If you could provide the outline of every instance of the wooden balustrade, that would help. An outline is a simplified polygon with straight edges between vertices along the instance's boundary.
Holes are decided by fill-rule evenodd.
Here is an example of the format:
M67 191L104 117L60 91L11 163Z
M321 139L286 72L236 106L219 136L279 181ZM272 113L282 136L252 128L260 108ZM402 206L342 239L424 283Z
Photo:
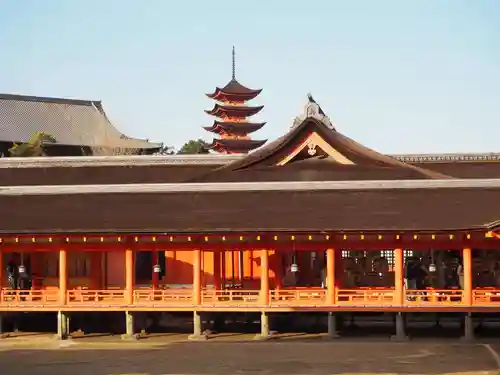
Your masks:
M427 290L406 290L406 297L405 304L411 306L441 305L449 306L458 305L462 304L464 293L462 290L442 290L431 289Z
M76 305L90 305L88 304L97 305L123 305L125 302L125 290L81 290L75 289L77 290L69 290L67 293L67 303L69 306Z
M485 288L483 289L477 289L473 290L472 301L473 305L489 306L493 305L496 306L500 306L500 289L492 288Z
M8 306L28 306L53 305L59 302L59 290L20 290L2 289L0 292L0 304Z
M259 290L204 290L202 293L202 305L232 305L230 304L239 305L259 305Z
M383 307L392 308L397 307L395 300L395 290L390 288L361 288L357 289L341 289L337 291L337 297L334 305L340 307ZM1 289L0 294L0 307L13 308L60 307L59 289L24 290ZM299 308L329 306L325 289L317 288L287 289L273 290L269 292L269 307L282 307ZM138 307L182 307L193 306L193 291L189 289L135 289L133 293L134 304ZM208 308L229 306L233 308L259 307L262 303L259 290L245 290L237 289L221 290L207 289L202 291L201 300L201 306ZM67 307L76 308L80 306L93 306L103 308L123 307L127 305L125 289L96 290L74 289L67 292ZM465 306L464 292L460 290L405 290L404 306L413 308ZM473 289L472 298L472 307L483 307L500 306L500 289L492 288Z
M192 297L194 292L190 289L138 289L134 291L134 303L139 305L156 304L185 305L192 305L193 301Z
M394 305L395 291L396 290L387 288L365 289L342 289L338 291L337 296L337 305L348 305L352 306L369 305Z
M270 292L271 296L270 301L271 305L277 305L281 306L283 305L293 307L297 306L314 305L322 305L326 303L326 289L291 289L273 290Z

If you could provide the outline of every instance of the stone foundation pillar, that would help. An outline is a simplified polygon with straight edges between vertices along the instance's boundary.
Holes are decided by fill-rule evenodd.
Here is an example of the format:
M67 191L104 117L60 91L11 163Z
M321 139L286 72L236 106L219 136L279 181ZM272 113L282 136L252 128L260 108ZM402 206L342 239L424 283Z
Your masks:
M396 334L391 337L391 340L396 341L406 341L408 340L408 336L406 334L406 326L405 317L404 313L400 312L397 312L395 318Z
M194 311L193 316L193 334L189 336L189 340L201 340L203 341L208 339L208 336L203 332L202 327L202 317L200 312L196 311Z
M138 339L138 335L135 332L135 321L133 313L130 311L125 311L125 334L121 335L122 339L129 340Z
M464 317L464 335L462 338L463 341L467 341L468 342L474 341L475 338L473 321L472 317L472 313L466 313Z
M266 312L262 312L261 315L261 330L260 334L257 334L254 339L257 340L266 340L270 338L269 314Z
M335 339L340 338L337 325L337 316L334 312L329 312L328 315L328 323L327 321L328 327L328 334L327 338L330 339Z
M69 338L70 336L70 328L69 323L70 325L69 314L66 312L62 311L58 311L57 316L57 339L61 340L65 340Z

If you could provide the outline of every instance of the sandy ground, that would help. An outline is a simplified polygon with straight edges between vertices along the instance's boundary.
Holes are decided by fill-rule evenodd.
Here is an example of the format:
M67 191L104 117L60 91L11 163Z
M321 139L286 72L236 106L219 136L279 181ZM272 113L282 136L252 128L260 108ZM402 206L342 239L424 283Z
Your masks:
M186 335L160 335L134 342L123 342L113 337L93 337L60 342L43 335L36 335L0 340L0 375L24 375L105 375L146 374L153 375L174 374L207 375L211 374L268 375L281 374L299 375L354 374L358 375L419 374L455 374L466 375L499 374L500 358L500 344L481 344L467 345L449 341L436 342L426 341L412 341L405 343L394 343L386 341L359 342L344 340L329 342L313 336L301 335L289 335L281 339L264 342L251 342L251 336L229 334L204 342L186 342Z

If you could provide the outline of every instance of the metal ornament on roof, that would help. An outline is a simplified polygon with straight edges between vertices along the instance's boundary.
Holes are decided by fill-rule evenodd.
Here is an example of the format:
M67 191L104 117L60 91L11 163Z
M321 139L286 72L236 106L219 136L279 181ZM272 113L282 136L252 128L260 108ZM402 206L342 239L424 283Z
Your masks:
M335 131L335 128L332 123L329 117L325 113L322 109L320 105L315 101L311 94L308 94L308 102L304 108L304 113L301 115L296 117L293 122L292 129L298 126L308 118L313 118L318 120L328 128Z

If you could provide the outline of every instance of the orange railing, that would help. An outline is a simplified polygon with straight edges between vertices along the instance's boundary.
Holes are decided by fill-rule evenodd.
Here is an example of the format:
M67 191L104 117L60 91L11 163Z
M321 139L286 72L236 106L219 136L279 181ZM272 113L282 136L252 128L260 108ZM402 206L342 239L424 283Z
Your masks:
M139 289L134 291L134 303L139 304L164 304L177 305L181 304L184 305L188 305L192 304L193 300L193 293L191 289Z
M423 306L428 305L458 305L462 303L463 299L463 290L452 290L448 289L446 290L428 289L426 290L406 290L405 292L406 296L405 303L412 306L414 305L418 306L419 305Z
M67 293L67 300L68 305L79 305L83 304L102 305L123 305L125 302L125 292L122 290L116 290L69 290Z
M354 306L367 305L393 305L395 293L394 289L384 288L366 289L342 289L338 291L337 296L337 305L350 305Z
M259 290L203 290L202 293L202 304L211 305L215 305L219 304L224 305L232 304L237 305L259 305Z
M481 289L474 289L472 295L473 305L491 305L500 306L500 289L494 288L485 288Z
M377 306L396 307L395 290L390 288L359 288L357 289L341 289L337 291L335 305L342 307L354 306L361 307ZM31 308L51 306L55 307L60 306L58 289L26 290L20 290L0 289L0 306L7 308ZM297 288L291 289L270 290L269 295L269 306L282 307L315 307L327 305L327 290L319 288ZM206 289L202 290L201 305L207 308L221 306L231 306L240 308L261 306L260 290L256 289L252 290L231 289L223 290ZM135 305L144 307L179 306L193 306L193 289L135 289L133 295ZM114 307L126 305L126 291L122 289L94 290L75 289L67 291L67 306L78 308L78 306ZM444 290L428 289L426 290L405 290L404 306L414 307L439 306L464 306L465 301L463 290ZM472 296L472 306L500 306L500 289L494 288L473 289Z
M51 305L58 304L59 300L59 295L58 290L22 290L0 289L0 304L11 306L30 306Z
M326 301L326 289L290 289L274 290L270 292L270 301L271 305L277 305L281 306L283 305L292 307L296 306L317 305L323 305Z

